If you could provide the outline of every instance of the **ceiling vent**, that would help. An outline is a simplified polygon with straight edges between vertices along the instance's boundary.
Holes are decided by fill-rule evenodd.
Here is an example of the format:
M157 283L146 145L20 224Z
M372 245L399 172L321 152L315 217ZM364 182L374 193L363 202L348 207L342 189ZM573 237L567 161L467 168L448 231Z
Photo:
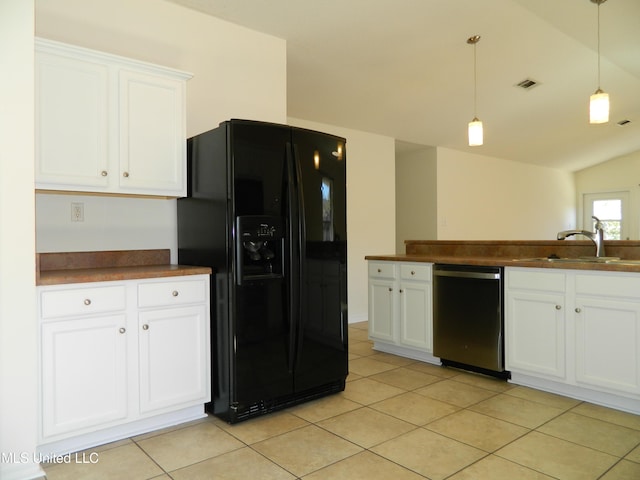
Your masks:
M627 119L625 119L618 122L617 123L618 126L624 126L630 123L631 123L631 121Z
M516 84L516 86L521 88L525 90L529 90L538 85L538 82L535 81L530 79L525 79Z

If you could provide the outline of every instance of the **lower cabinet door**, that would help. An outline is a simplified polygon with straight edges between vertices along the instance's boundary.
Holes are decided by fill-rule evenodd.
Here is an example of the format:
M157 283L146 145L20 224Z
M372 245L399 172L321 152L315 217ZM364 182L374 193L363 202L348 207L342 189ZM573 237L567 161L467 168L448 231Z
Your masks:
M587 297L577 297L575 310L576 332L576 378L578 383L620 392L640 394L640 303L627 301L620 299L595 299Z
M369 291L368 308L369 334L372 339L377 340L391 342L395 343L396 339L394 324L394 319L396 308L396 282L392 280L376 279L369 278Z
M507 291L505 305L505 354L506 368L511 371L546 377L556 380L566 378L566 369L565 358L566 354L565 315L564 309L565 301L564 295L558 294L545 294L537 292Z
M401 323L400 334L400 343L426 351L432 352L432 337L431 328L432 322L431 318L432 306L432 287L431 283L418 282L408 282L401 282L399 291L400 295L400 319Z
M119 315L48 322L42 324L42 399L43 417L42 434L44 438L82 430L125 418L127 413L126 315Z
M180 404L186 407L192 404L201 404L209 401L208 382L209 369L207 351L207 317L205 304L189 307L146 311L139 313L139 347L140 413L146 413Z

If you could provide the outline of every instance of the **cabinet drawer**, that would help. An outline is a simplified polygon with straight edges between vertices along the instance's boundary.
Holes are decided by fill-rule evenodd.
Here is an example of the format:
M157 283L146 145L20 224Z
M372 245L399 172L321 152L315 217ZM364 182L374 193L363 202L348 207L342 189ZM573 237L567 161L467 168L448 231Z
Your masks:
M369 262L368 269L369 276L373 278L389 278L393 279L396 275L395 270L395 264L392 262Z
M528 268L505 268L506 287L510 289L515 289L534 290L564 293L566 289L566 275L561 272L557 272L549 271L549 269L539 270Z
M201 303L206 301L206 282L202 279L195 279L193 280L175 280L163 282L143 283L138 286L138 305L140 308L160 306L180 305L194 303Z
M47 319L78 315L86 315L124 310L126 306L126 294L124 285L116 285L91 288L86 288L59 290L42 290L40 295L41 315L42 319Z
M432 281L432 268L430 264L421 265L411 264L400 264L400 277L405 280L409 280Z
M640 295L640 277L632 274L624 274L614 275L595 273L589 274L576 274L576 293L584 295L618 297L626 297L633 300L637 300Z

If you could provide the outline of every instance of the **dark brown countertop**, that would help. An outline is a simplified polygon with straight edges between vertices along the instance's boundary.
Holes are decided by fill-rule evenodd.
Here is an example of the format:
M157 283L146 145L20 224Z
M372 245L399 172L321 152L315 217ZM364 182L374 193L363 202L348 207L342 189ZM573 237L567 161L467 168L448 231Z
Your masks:
M640 264L611 263L581 262L555 262L544 260L523 260L507 258L493 257L471 257L424 255L416 254L412 255L404 254L396 255L369 255L364 258L368 260L397 261L465 265L492 266L503 266L559 269L590 270L608 271L629 272L635 272L640 273Z
M592 242L587 241L464 241L405 241L406 254L366 255L365 260L378 260L470 265L501 266L512 266L538 268L628 272L640 272L640 264L588 262L554 262L544 259L550 255L555 255L565 258L575 258L593 256L595 248ZM605 241L606 255L631 260L640 260L640 241Z
M95 252L72 252L38 253L36 259L36 285L53 285L62 284L128 280L132 279L155 278L203 274L211 274L212 270L208 267L191 266L170 264L170 253L168 249L150 250L103 251Z

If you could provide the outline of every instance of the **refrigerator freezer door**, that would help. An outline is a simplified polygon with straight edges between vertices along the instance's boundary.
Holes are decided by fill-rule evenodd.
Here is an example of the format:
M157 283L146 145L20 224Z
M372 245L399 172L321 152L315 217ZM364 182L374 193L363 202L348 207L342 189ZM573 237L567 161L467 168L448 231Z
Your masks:
M267 400L292 394L293 388L291 339L292 319L288 311L289 293L288 262L284 261L278 275L264 276L244 276L242 281L230 281L230 342L235 351L230 360L232 389L230 400L238 415L244 414L243 410ZM235 225L243 225L243 220L262 217L268 231L274 226L285 245L276 248L287 249L289 222L287 215L287 143L291 137L288 127L251 122L232 121L229 133L230 148L228 152L232 173L232 191L229 214ZM244 258L251 262L246 252L238 252L238 248L244 248L243 242L238 238L231 244L235 247L234 258ZM254 265L265 265L261 260L255 260ZM236 262L234 276L238 275L238 266ZM236 236L241 232L233 231Z

